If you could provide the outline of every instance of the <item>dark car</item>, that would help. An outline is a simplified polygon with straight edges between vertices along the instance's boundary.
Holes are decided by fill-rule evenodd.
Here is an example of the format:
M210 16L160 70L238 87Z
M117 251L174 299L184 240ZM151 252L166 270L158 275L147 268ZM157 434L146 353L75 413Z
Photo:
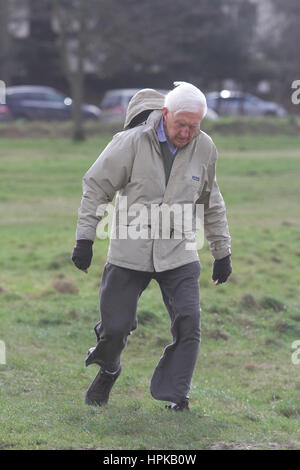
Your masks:
M216 111L220 116L234 116L238 115L253 116L286 116L287 114L285 109L277 103L263 100L249 93L237 92L227 90L223 90L220 92L211 92L206 94L207 102L208 106Z
M13 86L6 88L6 102L0 110L0 120L16 119L21 118L31 120L70 120L72 116L72 99L64 95L53 88L41 86ZM89 119L99 119L101 115L101 111L97 106L84 104L82 106L84 118Z

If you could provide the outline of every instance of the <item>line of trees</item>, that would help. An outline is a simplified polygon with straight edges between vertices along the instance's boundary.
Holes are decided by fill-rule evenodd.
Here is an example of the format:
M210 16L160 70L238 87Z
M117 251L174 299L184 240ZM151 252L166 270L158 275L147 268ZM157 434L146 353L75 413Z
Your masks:
M28 83L50 85L63 90L72 96L74 103L75 132L78 138L82 138L80 102L84 98L99 104L101 94L106 88L139 87L150 87L169 88L174 80L184 80L191 81L205 90L220 88L226 79L231 79L247 90L253 90L260 80L268 79L272 86L270 91L282 100L290 83L300 77L298 59L300 4L298 0L265 0L260 2L250 0L142 0L0 0L0 79L12 84ZM258 6L268 2L272 8L269 19L258 29Z
M102 82L104 89L109 79L117 84L123 81L136 83L153 80L162 86L174 79L174 74L180 75L181 79L192 79L203 86L208 86L211 81L215 82L226 78L243 79L245 67L250 70L253 36L256 18L256 5L250 0L188 0L184 3L179 0L96 0L0 0L1 30L9 41L1 41L3 51L0 51L0 76L9 75L12 81L61 81L69 76L69 67L66 68L66 48L72 58L72 63L82 60L84 70ZM24 38L9 38L9 22L23 20L28 22L28 36ZM23 3L24 9L23 18L15 14ZM59 66L57 59L64 56Z

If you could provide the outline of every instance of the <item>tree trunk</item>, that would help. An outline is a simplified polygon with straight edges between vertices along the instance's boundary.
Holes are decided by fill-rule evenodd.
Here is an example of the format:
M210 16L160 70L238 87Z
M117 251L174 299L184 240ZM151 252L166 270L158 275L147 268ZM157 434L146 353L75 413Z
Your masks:
M72 94L72 108L73 130L73 140L78 142L85 140L85 135L83 123L82 103L83 101L83 71L77 70L77 72L72 74L73 75L70 81L71 88Z
M8 30L9 14L9 7L8 0L0 0L0 80L5 82L6 86L9 85L10 79L10 58L9 54L10 42L10 38Z
M87 38L85 4L83 0L80 0L79 9L73 16L56 0L54 3L54 12L59 23L59 44L61 60L65 76L70 86L72 99L73 140L77 142L85 140L85 133L83 123L82 107L83 99L84 71L84 62L86 51ZM75 61L72 65L68 45L69 38L68 36L71 32L77 43ZM75 20L80 25L76 33L72 32L72 27Z
M83 122L83 114L82 110L84 83L84 62L86 53L87 37L87 31L85 5L84 0L80 0L79 17L79 22L80 26L78 34L77 63L76 70L72 74L71 85L73 97L73 125L74 123L73 132L73 141L81 141L85 140L85 134Z

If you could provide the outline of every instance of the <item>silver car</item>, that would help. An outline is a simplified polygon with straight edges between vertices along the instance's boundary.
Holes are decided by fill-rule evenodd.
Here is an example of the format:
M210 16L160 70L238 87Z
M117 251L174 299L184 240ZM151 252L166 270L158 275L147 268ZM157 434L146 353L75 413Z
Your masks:
M126 113L127 108L129 103L131 99L140 89L135 89L122 89L110 90L105 93L100 104L101 113L102 111L101 118L104 119L114 121L119 121L124 120ZM218 118L218 114L212 109L208 108L206 118L209 119L214 120ZM167 94L169 90L158 89L156 90L163 94Z
M266 101L251 94L240 92L234 92L227 90L223 90L220 92L211 92L206 94L208 106L215 110L220 116L235 116L239 115L252 116L286 116L287 114L286 110L280 105L274 102Z

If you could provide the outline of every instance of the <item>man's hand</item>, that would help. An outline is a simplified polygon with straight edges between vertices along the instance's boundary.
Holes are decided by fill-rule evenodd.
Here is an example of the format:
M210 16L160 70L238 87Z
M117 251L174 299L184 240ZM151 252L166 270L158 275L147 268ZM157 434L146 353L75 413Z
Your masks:
M219 260L215 260L213 266L213 270L212 279L216 285L223 283L225 283L228 278L232 272L231 258L231 254Z
M84 239L80 239L82 240L77 240L76 245L74 248L72 255L72 260L75 265L78 269L82 270L87 273L88 272L87 268L90 266L93 254L93 248L92 250L93 241Z

